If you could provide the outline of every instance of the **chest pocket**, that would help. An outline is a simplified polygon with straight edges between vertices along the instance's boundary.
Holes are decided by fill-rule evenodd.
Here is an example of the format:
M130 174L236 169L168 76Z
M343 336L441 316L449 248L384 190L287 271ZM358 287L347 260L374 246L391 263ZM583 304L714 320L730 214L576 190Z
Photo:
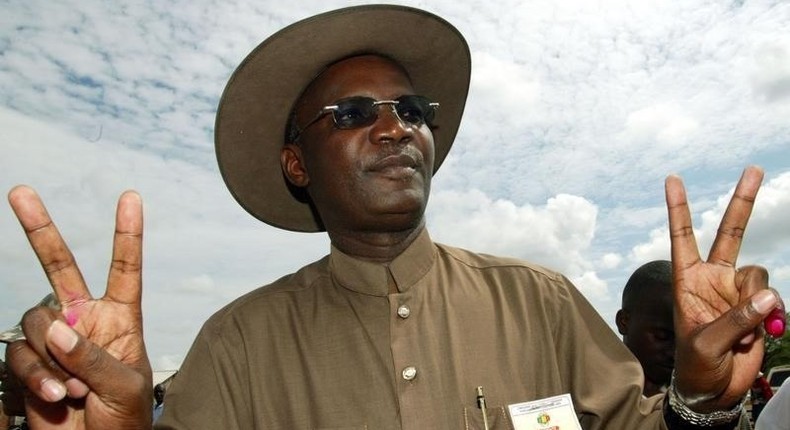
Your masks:
M489 430L515 430L509 418L506 408L501 406L488 406L486 415ZM464 430L485 430L483 417L481 409L474 407L469 407L465 406L463 411L464 417Z

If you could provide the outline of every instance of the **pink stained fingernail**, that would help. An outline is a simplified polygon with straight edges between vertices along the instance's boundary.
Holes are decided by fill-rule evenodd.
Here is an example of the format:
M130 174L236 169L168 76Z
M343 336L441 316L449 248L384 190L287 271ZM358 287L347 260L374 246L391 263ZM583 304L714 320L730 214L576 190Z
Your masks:
M764 320L764 327L767 333L774 338L778 338L782 337L785 331L786 327L785 315L783 310L779 308L775 308Z

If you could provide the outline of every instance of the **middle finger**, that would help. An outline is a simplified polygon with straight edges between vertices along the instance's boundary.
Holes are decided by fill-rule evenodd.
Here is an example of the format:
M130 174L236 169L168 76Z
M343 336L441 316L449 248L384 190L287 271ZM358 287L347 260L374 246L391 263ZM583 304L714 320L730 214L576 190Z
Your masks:
M744 232L753 208L756 196L763 178L763 171L759 167L751 166L745 169L734 191L733 195L723 216L709 254L707 262L735 267Z

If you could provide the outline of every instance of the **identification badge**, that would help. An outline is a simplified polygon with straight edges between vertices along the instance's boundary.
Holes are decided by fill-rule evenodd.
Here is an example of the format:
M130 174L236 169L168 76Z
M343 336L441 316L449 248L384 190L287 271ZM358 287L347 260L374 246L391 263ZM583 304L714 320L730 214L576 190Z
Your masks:
M578 420L572 403L570 394L564 394L544 399L516 404L508 405L509 411L515 430L582 430Z

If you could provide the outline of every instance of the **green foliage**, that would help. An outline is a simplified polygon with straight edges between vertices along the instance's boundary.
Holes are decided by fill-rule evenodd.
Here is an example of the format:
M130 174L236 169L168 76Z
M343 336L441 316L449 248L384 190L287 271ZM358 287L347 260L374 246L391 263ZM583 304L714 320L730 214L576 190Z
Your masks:
M775 339L770 336L766 335L765 338L766 353L764 358L762 371L767 374L768 371L773 367L781 365L790 365L790 330L786 330L784 334L781 338ZM790 311L786 315L786 321L790 321Z

